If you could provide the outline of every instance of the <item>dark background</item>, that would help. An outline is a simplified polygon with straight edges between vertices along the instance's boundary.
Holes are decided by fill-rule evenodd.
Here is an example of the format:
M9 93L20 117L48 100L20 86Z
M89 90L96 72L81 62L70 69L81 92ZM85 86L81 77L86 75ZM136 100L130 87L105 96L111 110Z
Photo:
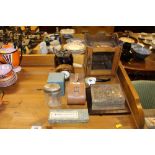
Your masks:
M56 32L56 27L60 28L59 29L59 30L63 28L75 28L77 33L86 32L95 33L99 31L115 32L127 30L135 32L141 32L154 33L155 31L155 26L39 26L40 31L44 31L49 32L51 33ZM8 29L8 26L0 26L0 29L5 29L7 27Z
M151 33L155 32L155 26L115 26L114 31L119 31L130 30L134 32L146 32Z

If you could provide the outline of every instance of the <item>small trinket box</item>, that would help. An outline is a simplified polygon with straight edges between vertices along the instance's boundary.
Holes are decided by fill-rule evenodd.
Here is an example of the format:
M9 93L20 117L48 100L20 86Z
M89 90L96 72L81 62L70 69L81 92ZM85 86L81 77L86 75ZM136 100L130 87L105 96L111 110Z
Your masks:
M86 100L86 96L85 85L84 80L80 79L78 74L73 74L75 75L71 74L73 75L71 76L70 81L67 86L67 103L70 104L83 104L81 105L85 104ZM74 76L74 79L73 77Z
M90 120L89 119L88 109L51 109L50 111L48 120L50 124L55 123L86 123Z
M63 73L49 73L47 83L56 83L60 85L61 90L60 94L62 97L65 93L65 78Z
M92 106L92 110L109 110L124 109L125 107L125 98L123 93L119 84L96 84L91 86L91 90Z
M68 88L67 103L70 104L85 104L86 99L85 86L84 82L79 83L81 82L72 83L74 82L68 84Z

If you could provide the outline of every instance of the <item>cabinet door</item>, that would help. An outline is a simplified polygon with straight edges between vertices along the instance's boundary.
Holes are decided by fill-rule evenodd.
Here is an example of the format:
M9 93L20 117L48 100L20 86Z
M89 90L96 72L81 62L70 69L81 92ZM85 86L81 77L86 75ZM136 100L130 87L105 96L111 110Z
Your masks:
M87 75L97 76L100 75L115 75L118 65L118 64L120 57L120 47L111 48L113 47L108 47L90 48L89 46L87 56Z

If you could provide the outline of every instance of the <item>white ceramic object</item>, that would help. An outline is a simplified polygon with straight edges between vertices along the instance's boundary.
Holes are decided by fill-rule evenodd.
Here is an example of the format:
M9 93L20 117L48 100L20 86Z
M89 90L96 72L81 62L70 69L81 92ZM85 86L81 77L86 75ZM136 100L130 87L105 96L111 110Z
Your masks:
M85 79L85 83L89 85L95 84L96 82L96 78L94 77L89 77Z
M12 70L12 66L8 64L1 64L0 67L0 87L7 87L14 84L17 80L17 74Z
M7 74L12 70L12 66L8 64L1 64L0 67L0 76L3 76Z
M86 48L86 46L82 43L78 43L70 42L72 43L68 43L64 45L64 49L65 49L72 52L73 54L76 53L74 54L79 53L84 53Z
M66 80L70 77L70 73L67 71L61 71L61 73L63 73Z
M46 47L46 42L41 42L39 46L40 48L40 53L43 54L47 54L48 52L47 45Z
M65 35L72 35L76 32L75 31L74 29L61 29L60 32L60 34Z

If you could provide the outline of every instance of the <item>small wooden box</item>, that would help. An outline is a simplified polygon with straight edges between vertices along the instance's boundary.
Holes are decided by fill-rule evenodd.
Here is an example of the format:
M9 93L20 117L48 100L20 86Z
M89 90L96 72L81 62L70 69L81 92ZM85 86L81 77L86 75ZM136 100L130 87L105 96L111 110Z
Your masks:
M84 105L86 101L85 85L85 83L83 82L70 82L69 84L68 82L68 86L67 89L68 87L67 94L67 101L68 105L78 105L76 104Z

